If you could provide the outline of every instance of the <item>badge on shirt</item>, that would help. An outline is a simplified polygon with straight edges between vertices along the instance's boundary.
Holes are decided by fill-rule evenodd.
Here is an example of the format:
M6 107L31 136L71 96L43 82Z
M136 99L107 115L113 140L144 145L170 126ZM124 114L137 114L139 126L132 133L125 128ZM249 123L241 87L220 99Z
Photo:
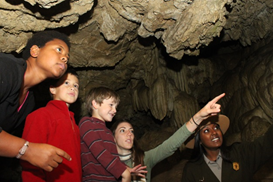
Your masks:
M235 162L233 162L233 169L236 171L240 170L239 169L239 163Z

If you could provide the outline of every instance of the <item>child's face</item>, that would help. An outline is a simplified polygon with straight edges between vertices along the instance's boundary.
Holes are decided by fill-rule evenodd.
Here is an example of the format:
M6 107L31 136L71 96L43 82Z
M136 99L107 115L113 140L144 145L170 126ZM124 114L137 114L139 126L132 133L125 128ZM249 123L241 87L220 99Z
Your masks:
M107 99L104 99L102 103L100 104L95 102L95 106L93 105L95 109L93 109L93 113L92 116L102 120L106 122L111 122L117 111L116 110L116 109L118 105L116 102L117 101L113 98L111 97Z
M50 91L53 96L53 99L56 100L60 100L66 102L67 106L68 106L76 101L78 97L79 87L79 81L77 77L69 73L61 77L61 78L58 82L56 87L52 87L51 86Z
M58 78L62 76L65 72L67 68L67 64L69 57L69 49L66 43L61 40L57 39L54 39L54 40L47 42L43 47L39 48L38 49L36 45L36 52L32 54L32 56L36 57L36 62L37 66L41 69L47 78Z

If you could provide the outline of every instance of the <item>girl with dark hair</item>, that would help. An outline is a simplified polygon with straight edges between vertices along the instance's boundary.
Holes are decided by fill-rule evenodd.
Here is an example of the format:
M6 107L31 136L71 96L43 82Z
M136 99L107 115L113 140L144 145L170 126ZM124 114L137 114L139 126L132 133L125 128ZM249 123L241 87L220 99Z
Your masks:
M112 126L112 131L114 136L118 151L121 161L131 168L138 165L143 165L147 166L147 174L145 178L141 178L139 174L145 172L142 170L133 172L132 181L151 182L151 171L154 166L161 161L166 158L172 155L185 141L195 130L200 123L205 119L212 115L217 115L220 111L220 105L215 103L220 99L226 94L222 94L217 96L192 117L192 118L179 129L169 138L160 145L153 149L146 151L141 150L136 141L134 135L134 130L132 126L129 122L123 121L116 123Z

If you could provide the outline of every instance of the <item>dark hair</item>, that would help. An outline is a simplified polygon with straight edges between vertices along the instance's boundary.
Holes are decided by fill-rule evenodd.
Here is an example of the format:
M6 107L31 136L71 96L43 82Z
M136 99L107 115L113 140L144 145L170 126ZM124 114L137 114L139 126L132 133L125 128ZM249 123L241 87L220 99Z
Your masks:
M132 159L134 163L134 167L135 166L139 164L144 165L144 152L139 145L135 137L134 136L133 146L131 150L132 152ZM116 122L112 125L111 130L114 136L115 136L115 132L117 128L121 123L126 122L133 126L130 122L125 120L121 120Z
M55 30L46 30L48 31L44 31L36 33L29 39L25 48L22 54L23 59L26 60L30 57L30 49L33 45L37 45L39 48L43 47L46 43L55 39L57 39L61 40L66 43L69 49L70 49L70 44L69 39L66 35Z
M105 87L95 87L90 90L89 93L86 98L86 108L89 114L92 115L93 106L92 105L92 101L95 100L98 104L102 104L102 103L104 99L108 99L112 97L118 105L119 101L120 103L120 98L118 94L113 90L109 88Z
M194 147L191 157L191 161L195 161L199 160L202 156L203 158L203 154L206 154L206 150L204 148L201 144L200 139L201 141L200 137L200 133L202 129L200 129L197 133L195 137ZM230 162L229 148L226 145L225 141L224 136L223 136L223 140L222 144L220 148L222 158L227 161ZM222 134L223 135L222 131L223 130L220 130Z
M78 74L74 68L72 66L68 65L68 67L65 73L63 74L70 74L76 76L79 80L79 75Z
M63 76L58 79L51 79L50 82L50 86L56 87L59 85L57 85L60 79L65 75L70 74L76 76L79 80L79 76L76 71L73 67L68 65L68 67L66 71L63 75Z
M58 79L52 79L48 80L49 87L55 87L55 88L61 85L62 84L64 83L62 82L63 83L59 83L59 82L62 78L68 74L70 74L76 76L79 80L79 76L76 71L75 69L74 71L74 68L70 66L69 65L66 71L63 75L63 76ZM49 89L49 94L52 100L53 96L52 94Z

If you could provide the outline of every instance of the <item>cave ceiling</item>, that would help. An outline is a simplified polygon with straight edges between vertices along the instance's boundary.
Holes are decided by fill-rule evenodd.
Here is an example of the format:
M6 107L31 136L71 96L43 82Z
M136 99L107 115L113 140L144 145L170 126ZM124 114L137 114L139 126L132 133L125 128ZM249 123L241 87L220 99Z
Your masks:
M70 64L76 68L80 74L81 90L80 95L83 99L89 89L95 86L102 85L118 90L123 100L122 108L127 111L122 113L120 117L132 116L134 111L150 111L156 119L161 120L167 116L175 121L175 125L181 125L181 121L186 121L199 107L199 103L204 103L217 93L209 90L209 88L223 78L225 72L235 69L239 61L247 53L239 53L241 48L246 48L249 54L253 49L248 48L254 45L265 45L271 37L273 29L273 0L267 0L96 0L1 0L0 5L0 51L7 53L21 53L28 39L36 32L48 29L56 29L69 35L71 43L71 55ZM223 43L236 42L239 48L227 56L223 56L213 62L214 59L205 57L196 59L204 49L214 45L212 49ZM217 89L217 83L215 89L235 94L236 90L233 86ZM233 98L230 96L223 100L223 105L227 107ZM233 75L236 84L241 85L238 89L242 89L241 80L235 78L239 75ZM249 99L248 101L253 104L248 110L252 110L258 102ZM234 111L228 111L231 117L235 117ZM244 109L240 114L248 112ZM268 114L268 118L273 116Z

